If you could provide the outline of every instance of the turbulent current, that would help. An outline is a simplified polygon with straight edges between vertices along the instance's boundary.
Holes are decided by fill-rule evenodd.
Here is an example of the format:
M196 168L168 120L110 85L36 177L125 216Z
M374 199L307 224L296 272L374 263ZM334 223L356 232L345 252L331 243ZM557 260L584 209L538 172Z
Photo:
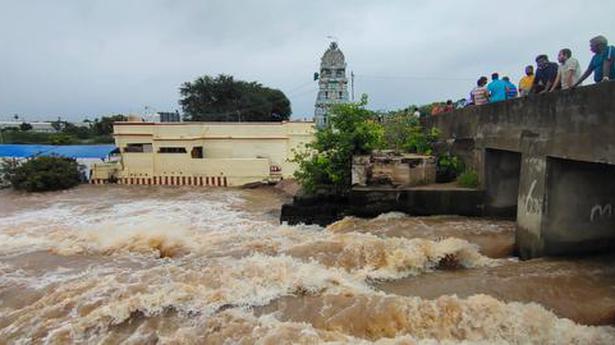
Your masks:
M65 192L27 195L0 190L0 344L429 344L615 344L615 286L615 257L606 256L580 259L541 259L522 262L511 257L515 225L511 222L455 217L411 217L393 212L368 221L349 217L327 227L278 225L278 209L286 198L273 189L254 190L170 188L138 186L84 186Z

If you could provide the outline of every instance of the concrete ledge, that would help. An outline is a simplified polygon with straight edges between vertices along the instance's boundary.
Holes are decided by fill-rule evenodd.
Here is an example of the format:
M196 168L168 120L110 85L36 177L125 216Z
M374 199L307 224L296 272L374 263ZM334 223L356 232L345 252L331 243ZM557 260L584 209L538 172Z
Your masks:
M325 226L334 222L346 216L354 216L368 218L375 217L381 214L393 211L422 216L439 215L483 216L484 191L478 190L457 188L453 189L407 189L403 190L378 188L372 189L366 188L352 190L347 198L327 195L304 197L296 197L292 203L283 205L280 220L292 224L304 223Z
M394 190L352 190L349 198L348 213L352 215L363 217L374 217L380 214L394 211L403 212L412 215L438 215L451 214L465 216L483 216L483 208L484 192L480 190L462 189L441 190L437 189L411 189L398 191Z

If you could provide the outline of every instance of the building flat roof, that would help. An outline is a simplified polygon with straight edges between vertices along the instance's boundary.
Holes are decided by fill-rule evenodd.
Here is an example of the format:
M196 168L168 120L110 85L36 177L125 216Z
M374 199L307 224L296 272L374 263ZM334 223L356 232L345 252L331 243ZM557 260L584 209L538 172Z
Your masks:
M314 121L288 121L254 122L247 121L243 122L210 122L194 121L172 122L156 122L134 121L119 121L112 123L115 125L166 125L178 126L179 125L228 125L233 126L244 125L283 125L289 123L297 123L314 124Z
M39 156L59 156L71 158L96 158L103 159L109 156L112 151L116 149L115 145L32 145L10 144L0 144L0 157L9 158L27 158Z

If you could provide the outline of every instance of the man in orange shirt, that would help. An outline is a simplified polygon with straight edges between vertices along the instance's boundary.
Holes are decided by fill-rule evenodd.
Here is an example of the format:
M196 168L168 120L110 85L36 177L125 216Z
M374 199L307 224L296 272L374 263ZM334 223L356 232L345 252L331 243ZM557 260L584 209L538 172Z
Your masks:
M520 80L518 89L519 89L520 96L526 96L529 94L533 84L534 80L534 69L532 65L530 65L525 68L525 71L526 75Z

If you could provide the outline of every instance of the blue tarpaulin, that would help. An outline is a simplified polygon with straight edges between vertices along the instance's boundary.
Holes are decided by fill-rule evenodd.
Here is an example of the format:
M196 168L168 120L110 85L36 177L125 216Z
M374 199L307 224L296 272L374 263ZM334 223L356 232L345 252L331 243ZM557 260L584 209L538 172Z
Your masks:
M112 151L117 148L113 145L31 145L9 144L0 144L0 158L4 157L17 158L24 158L40 156L50 156L54 155L72 158L97 158L102 159L106 158Z

